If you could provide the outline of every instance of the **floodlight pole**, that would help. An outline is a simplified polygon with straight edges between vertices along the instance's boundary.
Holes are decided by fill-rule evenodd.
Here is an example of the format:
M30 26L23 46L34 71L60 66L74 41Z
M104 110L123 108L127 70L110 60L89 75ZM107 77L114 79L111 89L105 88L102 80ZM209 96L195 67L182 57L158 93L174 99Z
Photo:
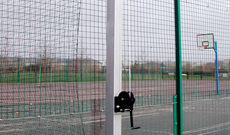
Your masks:
M217 91L217 95L219 95L219 81L218 68L218 56L217 45L217 41L214 41L214 48L216 60L215 58L216 73L216 85Z
M115 108L114 110L115 103L114 98L121 92L122 86L122 23L122 10L123 0L107 0L107 22L106 43L107 48L106 55L107 60L106 69L106 125L105 129L106 135L121 135L121 123L122 125L121 118L121 114L115 114Z

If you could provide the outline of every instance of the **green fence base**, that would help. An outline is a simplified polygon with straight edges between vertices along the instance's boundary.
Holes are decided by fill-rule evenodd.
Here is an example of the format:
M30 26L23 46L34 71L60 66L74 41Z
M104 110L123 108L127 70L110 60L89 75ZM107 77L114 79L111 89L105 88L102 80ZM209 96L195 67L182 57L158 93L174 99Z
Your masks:
M174 128L174 135L177 135L177 123L178 125L177 120L177 95L174 95L173 98L173 114Z

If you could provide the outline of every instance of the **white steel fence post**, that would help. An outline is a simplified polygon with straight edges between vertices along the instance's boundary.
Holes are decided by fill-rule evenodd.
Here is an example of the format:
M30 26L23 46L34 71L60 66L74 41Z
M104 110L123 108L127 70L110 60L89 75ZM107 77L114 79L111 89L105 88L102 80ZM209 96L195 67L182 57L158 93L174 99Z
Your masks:
M106 70L106 135L121 135L121 115L119 114L115 114L114 111L114 98L116 95L117 97L120 92L122 88L122 12L123 0L107 0L107 32L106 39L107 51L106 55L107 59Z

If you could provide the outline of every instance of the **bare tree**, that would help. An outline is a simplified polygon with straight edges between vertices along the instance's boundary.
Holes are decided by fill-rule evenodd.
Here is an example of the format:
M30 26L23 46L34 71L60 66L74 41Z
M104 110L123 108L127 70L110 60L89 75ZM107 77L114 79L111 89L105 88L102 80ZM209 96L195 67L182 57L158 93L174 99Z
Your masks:
M7 70L8 59L10 50L9 45L9 38L7 37L3 37L2 40L3 40L2 43L4 44L1 44L0 49L0 71L3 75L3 79L4 77L4 72L8 71Z
M50 63L52 51L51 47L48 43L47 45L47 41L45 39L43 47L41 44L40 47L40 53L37 54L40 59L37 61L35 66L37 67L38 64L39 67L39 84L41 81L41 72L44 71L51 71L51 63Z
M40 70L43 71L50 71L50 63L52 50L49 44L48 45L46 40L45 39L44 44L43 46L40 46L40 54L39 52L38 56L40 59L36 62L38 66L39 65L40 66Z
M141 63L145 62L145 61L148 56L146 53L141 52L141 54L139 53L136 55L138 56L137 59L139 65L141 61Z
M95 62L93 63L89 57L87 53L87 44L83 44L83 42L82 42L78 44L80 44L80 45L78 49L78 53L79 51L77 58L76 58L78 62L76 64L77 69L74 70L78 71L82 73L85 72L90 72L88 71L94 72L96 71ZM87 66L87 67L84 66L88 65Z
M84 55L86 54L86 47L85 49L81 40L80 47L81 45L80 56L80 72L83 72L83 65L87 62L88 56L86 55L84 59Z
M137 57L135 62L132 68L133 71L141 71L139 70L143 71L144 69L143 65L146 60L146 58L149 56L144 53L137 53L136 57L137 55ZM149 67L146 68L151 69Z
M186 62L183 66L182 64L182 72L186 74L190 72L191 72L191 70L192 66L190 62Z

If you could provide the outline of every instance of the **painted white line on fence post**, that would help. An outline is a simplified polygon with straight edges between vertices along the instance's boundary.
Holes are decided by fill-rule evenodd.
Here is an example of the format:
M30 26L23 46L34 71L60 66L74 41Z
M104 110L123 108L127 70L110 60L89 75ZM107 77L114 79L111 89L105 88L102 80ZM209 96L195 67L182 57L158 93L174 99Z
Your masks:
M107 32L106 39L107 51L106 55L107 59L106 70L106 135L121 135L121 115L119 114L115 114L114 111L114 98L116 95L117 97L120 92L122 88L122 12L123 0L107 0Z

